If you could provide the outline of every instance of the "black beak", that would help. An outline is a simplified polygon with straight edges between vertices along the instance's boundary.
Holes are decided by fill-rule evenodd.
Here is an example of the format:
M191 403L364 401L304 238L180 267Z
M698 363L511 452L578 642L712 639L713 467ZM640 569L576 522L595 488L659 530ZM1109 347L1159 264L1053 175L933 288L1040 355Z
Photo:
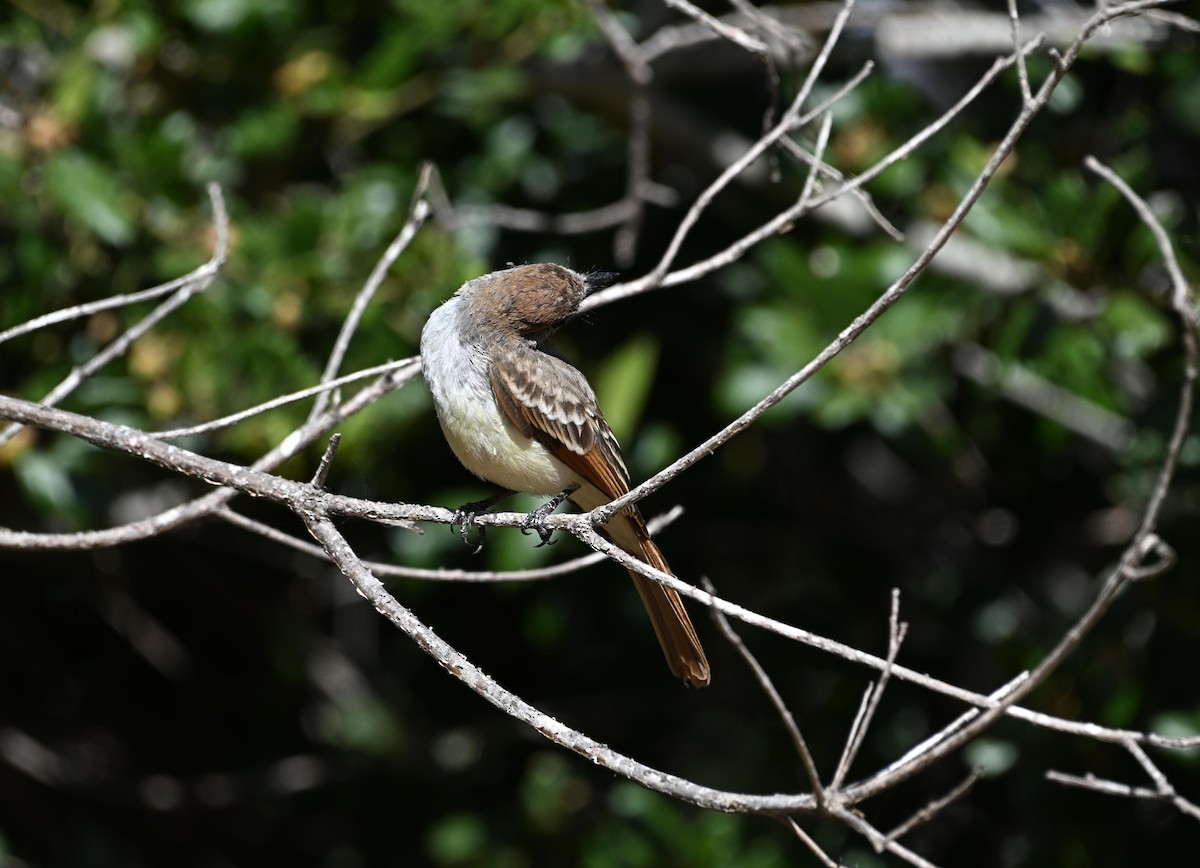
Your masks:
M589 295L594 292L609 286L616 282L620 278L620 273L614 272L595 272L584 276L587 292Z

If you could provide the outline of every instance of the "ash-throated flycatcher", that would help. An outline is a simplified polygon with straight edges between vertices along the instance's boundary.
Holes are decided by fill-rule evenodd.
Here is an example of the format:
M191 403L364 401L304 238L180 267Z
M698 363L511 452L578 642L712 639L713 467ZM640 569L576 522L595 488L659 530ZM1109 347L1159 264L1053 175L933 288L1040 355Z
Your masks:
M588 293L613 283L616 274L583 275L556 264L535 264L508 268L469 281L431 315L420 337L423 374L431 390L443 434L460 462L475 475L509 490L545 496L564 494L584 512L602 505L629 491L629 475L616 440L584 375L549 350L547 337L573 315ZM709 664L678 593L631 572L672 673L693 687L706 686L710 680ZM621 548L663 572L671 572L636 506L630 506L612 518L603 530Z

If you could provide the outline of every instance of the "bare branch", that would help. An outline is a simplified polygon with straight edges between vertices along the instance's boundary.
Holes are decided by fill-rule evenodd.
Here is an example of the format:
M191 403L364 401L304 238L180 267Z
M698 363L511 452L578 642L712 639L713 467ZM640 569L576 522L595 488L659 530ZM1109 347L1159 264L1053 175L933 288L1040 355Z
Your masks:
M226 488L139 520L109 529L71 533L32 533L0 528L0 547L28 550L76 550L100 548L147 538L203 519L237 495L237 489ZM420 369L414 366L382 377L318 419L295 430L250 467L255 471L265 471L278 466L330 431L333 427L411 380ZM156 435L120 426L107 425L96 420L86 420L98 426L90 430L102 447L137 454L134 447L143 439L157 439ZM42 426L79 436L67 420L87 419L39 405L30 404L0 395L0 418L30 419L20 413L20 406L38 407L62 423ZM191 474L202 479L216 478L201 472ZM177 472L182 469L171 465L168 459L164 466ZM215 465L209 470L219 473ZM195 456L203 462L210 460Z
M321 383L327 383L335 379L351 340L368 305L385 278L390 268L407 247L430 213L430 207L426 195L433 171L433 165L427 162L423 167L414 193L409 215L400 231L385 251L356 297L342 324L321 378ZM310 424L327 409L330 398L329 393L321 393L310 412L307 420Z
M362 561L365 567L381 578L401 578L428 581L464 583L539 582L579 572L584 569L607 561L607 557L598 551L587 555L544 567L520 570L500 571L473 571L444 568L427 569L367 560ZM242 515L223 505L213 511L213 516L255 534L313 557L327 561L324 551L319 547L275 528ZM651 533L655 536L683 515L683 507L677 506L665 513L652 518L647 522Z
M705 12L686 0L664 0L665 4L670 7L682 12L723 38L753 53L761 55L768 54L769 50L767 45L734 25L723 22Z
M819 846L799 825L792 817L784 817L783 821L800 841L811 851L826 868L840 868L840 864L829 857Z
M1067 69L1073 64L1091 34L1114 16L1128 14L1132 7L1142 8L1154 2L1129 4L1095 15L1064 56L1062 66L1044 82L1035 99L1025 106L967 192L924 250L900 278L895 282L808 364L744 414L690 452L614 501L593 511L594 520L603 523L624 507L645 497L730 440L809 378L864 331L901 297L919 274L925 269L981 196L1001 164L1012 152L1023 133L1045 105ZM838 188L843 191L874 176L872 169ZM998 61L979 84L990 80L989 76L1011 62L1012 58ZM909 146L934 128L929 127L911 141ZM831 193L818 198L813 205L833 197Z
M527 724L554 743L573 751L596 765L638 782L646 787L696 805L716 810L755 813L811 811L816 801L808 795L754 795L719 791L642 764L559 722L505 689L467 658L443 640L397 601L361 563L328 516L326 495L308 487L309 496L297 503L298 512L329 557L373 606L399 628L421 649L472 690L507 715Z
M414 374L420 368L420 357L409 358L380 365L358 371L319 385L284 395L239 412L208 422L189 427L155 432L155 436L163 440L178 439L210 432L232 426L244 420L294 402L323 393L360 380L394 371L401 372L411 367Z
M126 331L86 363L76 368L40 401L44 406L54 406L105 365L124 354L133 343L155 325L194 296L209 289L227 258L229 237L229 220L221 187L211 182L207 188L213 212L215 242L213 255L207 263L179 280L166 285L176 287L171 295L141 320ZM20 429L21 425L9 425L0 431L0 447L10 441Z
M378 381L321 419L322 427L305 426L249 468L207 458L158 440L154 434L0 395L0 417L79 437L103 448L127 453L174 471L228 487L160 515L114 529L73 534L35 534L0 528L0 547L26 550L91 548L140 538L209 516L240 491L288 505L307 492L309 487L262 472L262 465L274 466L290 456L284 447L306 445L389 389L386 383L394 374ZM607 558L738 620L882 672L887 660L751 611L700 590L635 559L597 533L585 513L548 516L546 527L567 530ZM1200 737L1175 738L1072 721L1014 706L1002 708L1007 715L1053 730L1111 743L1134 742L1175 749L1200 746ZM450 524L454 518L453 511L437 507L369 501L329 494L326 509L334 514L392 524L418 520ZM1024 674L992 696L975 693L897 664L892 667L892 676L979 708L998 708L998 700L1028 676ZM476 518L479 525L518 528L526 518L525 513L487 513ZM971 710L961 720L972 720L979 713Z
M889 620L889 640L886 664L873 689L868 691L864 704L852 727L831 786L835 790L841 790L844 778L860 750L894 666L895 660L907 630L907 623L898 622L899 602L900 595L898 587L892 590L891 609Z
M650 286L657 286L663 281L689 232L717 194L782 136L806 123L810 118L801 117L800 113L842 32L855 0L846 0L825 44L812 65L805 81L792 103L776 126L756 142L701 193L680 223L659 262L643 280Z
M710 614L722 633L744 659L761 688L775 709L790 737L807 775L818 805L824 805L825 794L815 762L804 738L792 714L767 673L720 610L712 607ZM710 580L706 577L701 579L706 591L711 594L716 591Z
M890 840L898 840L915 828L931 820L944 809L968 793L973 787L985 774L983 768L975 768L965 779L947 794L928 803L907 820L900 824L887 834L886 838Z
M1021 50L1020 21L1016 4L1016 0L1008 0L1007 4L1011 27L1013 48L1016 55L1021 91L1024 105L1029 105L1033 98L1031 89L1029 76L1024 55Z
M1161 468L1144 515L1138 537L1148 536L1155 527L1168 490L1174 477L1191 424L1191 416L1198 373L1196 332L1198 313L1191 290L1184 277L1167 234L1147 204L1115 172L1089 155L1085 160L1085 165L1111 183L1133 207L1143 222L1152 232L1170 276L1173 290L1172 305L1181 322L1185 353L1184 378L1180 393L1180 403L1164 463Z
M900 857L910 864L924 868L936 868L935 865L877 830L859 812L839 807L834 813L835 817L864 836L878 852L890 852Z

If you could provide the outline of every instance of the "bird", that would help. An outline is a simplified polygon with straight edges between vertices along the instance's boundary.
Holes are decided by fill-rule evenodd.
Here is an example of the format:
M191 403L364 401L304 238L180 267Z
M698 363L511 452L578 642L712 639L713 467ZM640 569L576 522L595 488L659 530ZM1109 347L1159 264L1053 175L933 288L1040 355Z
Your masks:
M504 489L498 497L463 506L455 515L463 523L463 536L477 511L514 492L553 498L526 520L548 542L550 534L540 522L566 498L585 512L603 505L630 491L630 476L617 441L584 374L561 358L547 339L578 311L580 303L591 293L612 284L619 275L609 272L580 273L554 262L511 266L467 281L427 319L420 340L422 367L444 438L461 464L475 475ZM670 670L688 686L703 687L711 682L709 662L678 592L630 571ZM618 511L601 530L618 547L663 572L674 575L635 504Z

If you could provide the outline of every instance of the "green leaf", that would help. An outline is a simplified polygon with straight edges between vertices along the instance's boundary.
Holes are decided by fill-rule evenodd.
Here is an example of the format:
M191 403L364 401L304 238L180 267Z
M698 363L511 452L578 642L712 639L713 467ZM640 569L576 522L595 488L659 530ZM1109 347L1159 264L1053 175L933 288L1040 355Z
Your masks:
M64 151L51 158L46 167L46 190L66 213L112 244L125 245L132 240L134 233L121 188L113 174L101 163L77 151Z
M619 440L630 438L647 401L657 364L659 344L650 334L635 335L610 357L594 379L599 403L609 424Z

